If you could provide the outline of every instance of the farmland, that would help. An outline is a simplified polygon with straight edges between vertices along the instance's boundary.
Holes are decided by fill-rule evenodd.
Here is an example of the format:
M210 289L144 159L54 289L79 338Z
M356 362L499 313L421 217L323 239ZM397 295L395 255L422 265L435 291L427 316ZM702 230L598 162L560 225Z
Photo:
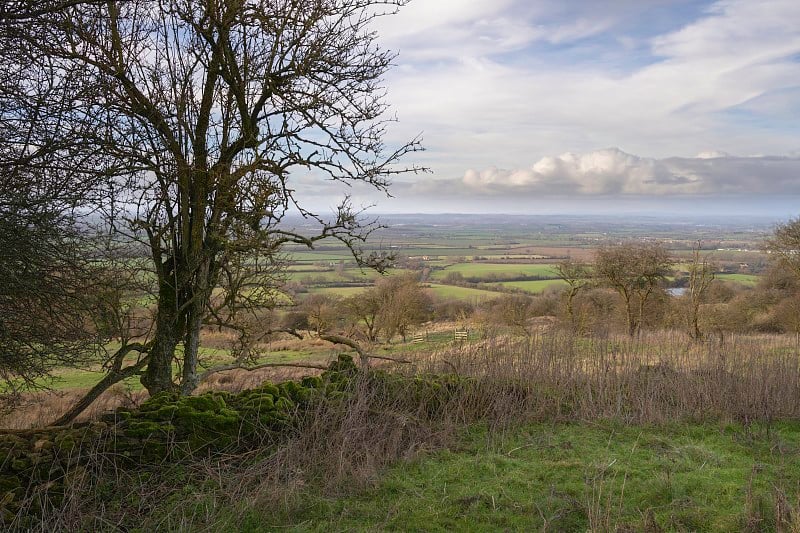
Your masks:
M565 286L554 272L555 263L566 258L590 260L597 246L627 239L650 240L659 237L667 244L676 261L676 271L685 273L688 266L684 259L696 238L703 239L704 252L718 264L717 279L744 287L755 287L767 262L759 241L769 230L769 224L696 223L644 222L633 224L615 219L591 217L483 217L478 219L450 216L395 215L385 217L384 226L365 245L366 251L384 251L396 255L396 266L382 275L371 269L358 267L347 247L335 240L322 241L314 250L296 246L287 247L285 258L286 290L291 298L281 297L282 305L302 301L307 295L318 294L345 298L358 296L384 276L395 276L409 273L420 279L426 291L439 300L458 300L473 304L490 301L508 293L535 295ZM56 372L50 386L60 390L88 388L102 378L104 371L98 366L88 369L65 369ZM258 362L294 361L330 356L330 349L310 346L281 353L266 345ZM208 330L203 337L213 345L201 347L201 354L206 366L231 363L229 344L214 341L216 334ZM133 390L142 389L137 377L124 382ZM150 295L138 295L136 301L144 306L151 302ZM747 266L742 266L742 256L748 259Z
M387 275L414 272L439 296L458 298L485 298L502 289L537 294L550 287L563 286L554 270L555 264L565 259L591 261L597 246L625 241L662 241L674 257L676 270L685 272L692 247L699 241L705 255L718 266L717 279L749 286L755 285L767 264L767 259L761 248L761 241L771 228L769 221L744 221L739 223L712 219L685 220L645 219L635 222L609 217L482 216L478 219L456 215L388 215L382 218L383 226L364 246L366 252L387 253L396 257L396 266ZM302 291L350 296L371 285L380 275L368 269L359 268L349 251L338 241L325 240L312 250L296 246L287 249L288 282Z

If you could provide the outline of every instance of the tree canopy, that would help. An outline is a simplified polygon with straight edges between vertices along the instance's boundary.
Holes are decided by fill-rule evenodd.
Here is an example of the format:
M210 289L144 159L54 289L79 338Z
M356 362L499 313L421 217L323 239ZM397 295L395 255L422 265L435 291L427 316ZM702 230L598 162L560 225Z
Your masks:
M112 0L105 2L12 3L4 6L0 47L4 66L0 83L0 126L3 130L0 167L12 172L31 168L54 184L61 178L66 191L83 190L82 203L100 229L114 234L115 240L146 251L157 304L153 331L141 340L140 350L148 356L142 382L151 393L179 387L187 394L197 385L199 332L204 323L237 329L237 318L248 309L275 303L269 290L258 290L270 281L281 246L289 242L311 246L323 238L337 238L348 244L361 261L382 267L381 257L362 258L358 246L374 226L364 221L345 198L330 217L306 209L293 179L299 175L346 184L360 181L385 192L393 174L416 169L399 165L404 155L419 148L416 140L389 148L384 143L388 118L381 80L395 56L379 47L370 22L406 3L402 0L228 0ZM293 211L318 224L313 234L295 232L281 223ZM176 383L172 368L179 344L181 374Z

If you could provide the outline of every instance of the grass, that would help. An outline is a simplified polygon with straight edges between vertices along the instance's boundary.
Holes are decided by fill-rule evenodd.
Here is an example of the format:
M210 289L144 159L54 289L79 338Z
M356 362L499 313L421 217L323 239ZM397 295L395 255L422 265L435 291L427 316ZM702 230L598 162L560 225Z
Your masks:
M53 381L49 384L52 389L62 391L77 389L87 389L97 384L107 374L100 370L65 369L55 373ZM270 352L260 358L252 364L267 363L279 363L305 361L320 357L320 351L283 349ZM201 347L199 351L200 360L204 367L209 367L231 363L230 351L226 349ZM132 377L122 382L132 391L144 390L138 377ZM177 375L180 369L176 364L172 371ZM130 362L136 357L129 358Z
M769 530L775 491L788 491L793 503L800 477L800 422L778 424L768 433L736 425L670 425L662 427L633 427L613 423L587 424L526 424L498 437L484 427L473 427L449 449L390 468L373 489L345 498L327 498L317 494L306 494L300 505L269 516L251 508L241 530L331 531L370 530L405 531L599 531L626 527L639 532L655 525L666 530L709 531L741 531L748 523Z
M567 284L562 280L533 280L531 281L500 282L500 284L506 287L519 289L528 292L536 294L540 293L549 287L556 286L563 286Z
M109 506L103 483L87 494L75 493L72 511L53 514L53 521L95 519L95 523L135 524L145 529L252 531L402 530L407 531L662 531L790 531L800 524L800 412L796 352L782 351L790 339L741 337L728 338L722 358L718 345L689 343L679 332L645 333L639 338L601 336L581 338L557 330L523 339L501 337L447 344L413 358L412 365L382 366L412 379L399 386L363 374L347 401L322 402L298 419L298 427L276 446L241 456L198 458L189 481L175 479L175 470L164 464L137 480L140 470L129 471L112 483L121 496ZM431 376L446 373L460 377L460 386L418 387Z
M748 286L754 286L760 281L760 277L756 275L744 274L716 274L715 278L722 281L729 281L739 283Z
M444 278L449 272L456 272L460 273L465 277L485 277L491 275L502 277L519 276L524 275L528 276L555 277L553 270L554 265L550 264L524 264L502 263L458 263L450 266L445 269L434 272L433 277L437 279Z
M343 248L341 252L315 251L288 251L287 253L288 259L292 261L313 263L318 262L337 262L341 260L345 261L352 260L353 256Z
M451 298L467 300L476 299L480 300L494 298L501 296L501 293L463 287L447 285L443 285L431 283L429 286L431 291L436 295L443 298Z
M343 297L348 297L357 295L366 290L366 287L323 287L321 288L310 288L308 293L315 294L320 294L333 295Z
M429 287L432 293L443 298L451 298L469 300L494 298L500 295L500 293L476 289L454 286L431 283ZM366 290L366 287L323 287L319 288L310 288L308 293L317 294L335 295L342 297L349 297L357 295Z

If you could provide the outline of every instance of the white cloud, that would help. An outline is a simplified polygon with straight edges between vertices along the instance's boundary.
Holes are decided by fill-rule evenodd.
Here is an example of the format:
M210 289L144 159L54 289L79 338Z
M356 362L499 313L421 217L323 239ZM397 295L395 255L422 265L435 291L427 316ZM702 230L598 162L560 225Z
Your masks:
M424 130L427 149L420 162L432 167L438 176L462 175L467 168L483 168L493 164L517 168L540 156L566 151L587 152L598 146L618 145L651 157L689 156L710 145L731 153L788 153L799 148L796 124L800 107L800 66L795 56L800 53L800 3L795 0L735 0L716 2L703 14L661 35L640 35L648 29L637 24L635 36L627 35L622 26L626 10L647 9L648 3L615 2L600 8L595 2L560 4L554 2L417 0L380 30L388 39L387 45L400 51L399 66L388 74L389 100L402 121L392 129L392 139L400 141ZM775 127L771 120L784 120L783 128Z
M425 181L412 188L411 195L458 191L465 196L485 195L514 197L525 196L565 196L570 195L593 196L608 195L637 196L698 195L800 195L800 158L768 156L754 157L736 157L718 152L705 152L694 158L682 158L676 157L657 159L633 155L614 148L579 154L569 153L541 158L528 168L508 170L491 167L482 170L468 169L461 179Z

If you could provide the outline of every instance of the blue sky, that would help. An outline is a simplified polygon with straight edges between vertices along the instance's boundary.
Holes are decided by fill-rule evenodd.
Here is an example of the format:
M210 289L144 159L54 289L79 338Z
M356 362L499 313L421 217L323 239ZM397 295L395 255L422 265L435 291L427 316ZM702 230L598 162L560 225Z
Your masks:
M377 202L376 212L603 212L693 209L786 215L800 213L800 49L800 2L796 0L734 0L715 2L644 0L591 1L459 0L414 0L396 15L382 18L376 26L382 46L400 52L395 66L385 78L389 102L400 121L390 129L388 140L394 144L423 132L426 151L409 160L431 168L430 174L396 179L391 200L356 189L352 192L361 203Z

